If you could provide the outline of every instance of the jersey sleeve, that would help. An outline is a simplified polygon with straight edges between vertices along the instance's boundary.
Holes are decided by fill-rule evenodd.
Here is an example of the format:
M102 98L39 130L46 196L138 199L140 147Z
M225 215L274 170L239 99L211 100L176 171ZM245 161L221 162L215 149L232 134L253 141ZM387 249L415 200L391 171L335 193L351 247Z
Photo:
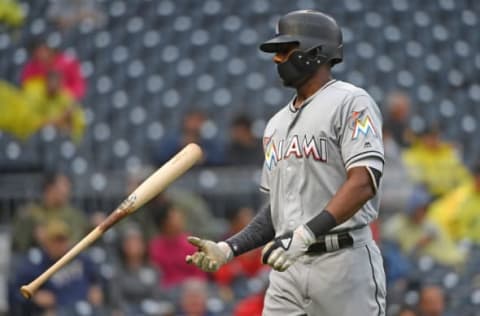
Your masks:
M267 124L262 141L263 152L264 154L264 158L259 188L261 192L266 193L270 193L270 181L272 164L277 163L271 160L275 157L272 157L272 140L271 135L273 134L269 132L269 124Z
M270 191L270 169L267 164L266 159L264 159L264 163L263 164L259 188L261 192L265 193L269 193Z
M382 119L380 111L371 97L366 94L361 94L352 97L341 109L339 132L339 143L344 164L346 169L358 162L367 160L376 159L380 160L383 165L384 159L384 153L382 137Z
M265 163L262 170L262 171L260 183L260 188L259 186L260 191L265 193L269 193L270 191L268 168L266 168Z

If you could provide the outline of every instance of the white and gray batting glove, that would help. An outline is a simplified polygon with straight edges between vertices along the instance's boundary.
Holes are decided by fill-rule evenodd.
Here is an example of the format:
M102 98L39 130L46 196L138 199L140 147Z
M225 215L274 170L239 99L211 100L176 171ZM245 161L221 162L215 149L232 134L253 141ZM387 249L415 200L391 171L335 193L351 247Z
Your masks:
M287 270L297 259L305 254L311 244L315 242L316 238L309 228L304 225L300 225L295 231L287 233L276 238L265 246L262 251L262 262L271 266L274 270L281 271Z
M190 236L187 239L191 244L198 248L198 251L193 254L186 257L186 261L187 263L196 265L197 267L206 272L214 272L218 270L221 266L228 262L233 258L233 254L232 250L229 245L225 242L219 242L217 243L211 240L201 239L197 237Z

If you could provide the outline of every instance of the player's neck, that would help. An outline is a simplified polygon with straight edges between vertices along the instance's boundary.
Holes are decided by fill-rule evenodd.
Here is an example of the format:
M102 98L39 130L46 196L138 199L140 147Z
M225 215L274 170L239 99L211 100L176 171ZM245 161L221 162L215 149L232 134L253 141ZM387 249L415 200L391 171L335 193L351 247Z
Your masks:
M297 90L297 95L294 102L294 107L298 109L303 106L304 101L314 94L332 79L331 74L329 69L323 68L317 72L301 86Z

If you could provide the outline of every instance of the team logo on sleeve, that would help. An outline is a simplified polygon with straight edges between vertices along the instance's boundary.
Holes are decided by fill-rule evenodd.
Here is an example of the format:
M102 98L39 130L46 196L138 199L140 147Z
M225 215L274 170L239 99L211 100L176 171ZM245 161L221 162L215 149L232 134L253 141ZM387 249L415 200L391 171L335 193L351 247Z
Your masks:
M368 136L370 134L377 138L377 132L375 128L372 120L365 110L359 111L352 111L351 118L351 123L349 124L353 131L352 134L352 138L353 140L357 139L360 135Z
M278 152L275 143L272 139L272 137L264 137L263 141L265 157L265 161L266 165L270 171L271 170L276 165L279 159Z

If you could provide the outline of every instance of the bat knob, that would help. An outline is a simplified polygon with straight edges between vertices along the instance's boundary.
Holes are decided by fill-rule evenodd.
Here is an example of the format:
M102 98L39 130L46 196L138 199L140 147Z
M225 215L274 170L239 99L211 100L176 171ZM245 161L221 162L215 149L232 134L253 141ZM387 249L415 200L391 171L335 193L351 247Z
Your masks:
M29 299L32 297L32 293L28 287L28 286L25 285L20 288L20 291L24 298Z

